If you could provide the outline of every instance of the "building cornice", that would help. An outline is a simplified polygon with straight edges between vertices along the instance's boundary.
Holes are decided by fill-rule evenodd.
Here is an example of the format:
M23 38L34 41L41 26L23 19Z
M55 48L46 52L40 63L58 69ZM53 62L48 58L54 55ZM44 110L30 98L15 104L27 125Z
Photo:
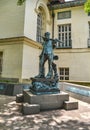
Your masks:
M50 11L51 10L55 10L59 9L68 8L74 7L81 6L85 4L86 0L73 0L75 1L71 1L58 4L52 4L54 5L49 4L47 5Z
M24 37L22 35L21 37L17 37L5 38L0 39L0 44L8 43L12 43L14 40L15 44L17 42L23 41Z
M55 48L54 53L59 54L65 53L63 54L68 53L90 53L90 49L88 48L74 48L70 49L56 49Z
M24 37L24 44L26 44L32 47L40 49L42 48L42 45L39 43L33 40L26 37Z
M0 46L3 45L1 46L5 45L18 44L26 44L32 47L41 49L42 48L41 44L24 36L20 36L22 37L16 37L8 38L4 38L0 39Z

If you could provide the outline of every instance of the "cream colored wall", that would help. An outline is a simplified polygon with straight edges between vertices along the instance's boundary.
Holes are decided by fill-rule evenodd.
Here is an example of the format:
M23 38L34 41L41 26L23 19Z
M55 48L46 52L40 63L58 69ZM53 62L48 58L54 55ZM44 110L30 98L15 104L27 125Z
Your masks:
M72 9L72 40L73 48L87 48L87 40L89 36L89 30L88 21L90 21L90 16L88 16L85 12L83 7L80 7Z
M20 6L17 6L17 0L0 0L0 38L14 37L21 36L24 34L24 9L25 11L24 5Z
M33 77L37 75L38 74L39 66L39 57L41 50L37 48L35 48L29 45L25 44L23 46L23 55L22 70L22 79L30 79L30 77Z
M89 36L88 22L90 21L90 16L87 15L84 10L83 6L78 6L80 7L74 7L70 8L60 9L55 11L55 28L54 26L55 30L55 37L58 37L58 28L57 26L61 24L67 24L71 23L72 31L71 30L72 38L72 47L75 48L87 48L87 40ZM57 12L67 11L70 10L71 10L71 17L72 18L68 19L57 20Z
M36 1L37 0L28 0L26 1L25 10L25 19L24 30L24 34L25 36L34 40L36 40L36 34L37 20L37 15L35 11Z
M58 72L60 67L62 68L62 67L66 68L67 66L69 69L70 74L69 72L69 78L70 80L81 81L88 81L89 83L90 79L90 70L89 72L90 66L90 59L89 61L90 57L90 49L76 49L70 50L72 49L67 50L63 50L63 48L61 51L57 50L55 51L56 53L57 55L58 53L59 59L57 63L58 68Z
M35 42L36 40L37 26L37 16L39 12L38 8L41 6L44 10L46 14L46 31L49 31L50 33L51 29L51 20L48 8L47 7L47 0L38 0L40 1L36 0L28 0L26 1L25 10L25 18L24 31L24 35L29 38L34 40Z
M88 30L88 21L90 21L90 16L89 16L84 12L83 7L75 7L73 8L56 10L55 13L55 27L54 25L55 33L55 38L59 37L58 36L57 26L61 24L65 24L70 23L72 24L72 45L73 49L61 49L55 50L55 53L59 55L59 59L60 60L56 61L58 68L61 67L69 67L70 71L70 80L85 81L90 81L90 70L89 72L90 66L90 49L87 48ZM27 37L36 41L37 18L38 8L40 6L41 6L45 9L47 16L46 31L52 32L51 31L51 26L52 28L51 21L52 23L51 18L49 13L45 5L47 1L48 0L39 0L39 3L36 4L37 0L27 0L25 6L25 23L24 20L24 5L23 5L19 7L16 5L17 0L1 0L0 3L0 38L13 37L21 36L24 35ZM3 51L3 71L2 76L5 77L24 79L28 79L38 74L39 62L39 57L41 50L37 47L33 47L26 43L22 45L23 44L17 44L14 42L12 42L16 44L11 45L13 44L5 45L7 44L0 45L0 51ZM71 19L67 19L57 20L57 12L60 11L64 11L66 10L70 10L72 11L72 15ZM84 49L79 49L79 48L83 48ZM24 29L24 33L23 35L23 31ZM47 68L46 66L46 70L47 72Z
M3 63L2 68L3 66L2 71L2 77L11 78L17 78L21 79L22 64L22 49L23 45L21 44L9 44L11 43L7 44L3 43L2 46L0 43L0 51L3 51Z
M0 38L5 38L14 37L23 36L23 35L29 38L34 40L35 42L36 40L37 24L37 14L39 13L38 9L41 5L44 10L46 14L46 31L51 31L51 19L49 11L47 5L47 1L49 0L26 0L26 2L21 6L17 6L17 0L1 0L0 3Z
M55 50L56 54L58 54L59 58L59 61L58 59L57 64L58 68L63 67L69 67L70 74L69 77L70 80L83 81L90 81L90 70L89 72L90 66L90 50L87 45L87 40L89 37L89 30L88 23L90 20L90 16L87 15L84 11L84 10L83 6L78 6L80 7L75 7L62 9L58 10L55 11L55 37L59 36L58 35L58 28L57 26L61 24L70 24L71 22L72 32L71 30L72 38L72 49L61 49ZM66 10L71 10L71 17L72 18L68 19L57 20L57 12L64 11L68 11ZM58 71L59 73L59 68Z
M72 22L71 19L67 19L57 20L57 14L58 12L62 12L67 10L71 10L69 9L62 9L54 11L55 15L55 19L53 20L55 20L54 25L54 37L57 38L58 38L58 25L60 25L70 23Z

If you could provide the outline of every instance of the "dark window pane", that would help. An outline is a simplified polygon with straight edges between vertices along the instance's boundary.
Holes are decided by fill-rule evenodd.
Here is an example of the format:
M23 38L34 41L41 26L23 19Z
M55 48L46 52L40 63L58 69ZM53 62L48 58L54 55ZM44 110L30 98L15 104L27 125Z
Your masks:
M71 30L70 32L71 28L71 25L69 24L65 24L67 25L61 25L57 27L60 28L61 28L59 32L58 33L58 38L62 41L64 42L64 46L63 43L61 43L61 47L69 47L70 46L71 48Z
M65 80L69 80L69 77L65 77Z
M60 68L60 80L69 80L69 68Z
M64 80L64 77L60 77L60 80Z
M90 12L89 11L88 16L90 16Z
M64 32L64 26L62 26L62 32Z
M3 52L0 52L0 76L2 74L2 70L3 58Z

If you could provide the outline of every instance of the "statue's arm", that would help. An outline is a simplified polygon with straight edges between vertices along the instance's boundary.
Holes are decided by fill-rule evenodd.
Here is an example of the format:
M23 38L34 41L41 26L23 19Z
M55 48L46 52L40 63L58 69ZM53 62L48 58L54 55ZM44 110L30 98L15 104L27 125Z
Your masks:
M57 39L52 39L53 48L56 48L57 46L57 42L65 44L63 42Z
M60 43L64 43L58 39L54 39L56 43L59 42Z

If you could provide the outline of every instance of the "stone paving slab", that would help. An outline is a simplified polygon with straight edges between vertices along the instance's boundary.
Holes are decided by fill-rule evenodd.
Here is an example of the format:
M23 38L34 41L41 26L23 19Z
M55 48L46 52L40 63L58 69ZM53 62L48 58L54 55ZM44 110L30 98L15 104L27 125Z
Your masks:
M78 101L79 105L79 109L77 110L73 110L67 111L63 109L59 110L61 109L50 111L43 111L38 114L32 115L27 115L25 116L20 113L21 110L20 109L21 104L14 101L15 99L15 97L1 96L0 97L0 130L90 130L90 104L74 99L70 97L70 100L73 101Z

